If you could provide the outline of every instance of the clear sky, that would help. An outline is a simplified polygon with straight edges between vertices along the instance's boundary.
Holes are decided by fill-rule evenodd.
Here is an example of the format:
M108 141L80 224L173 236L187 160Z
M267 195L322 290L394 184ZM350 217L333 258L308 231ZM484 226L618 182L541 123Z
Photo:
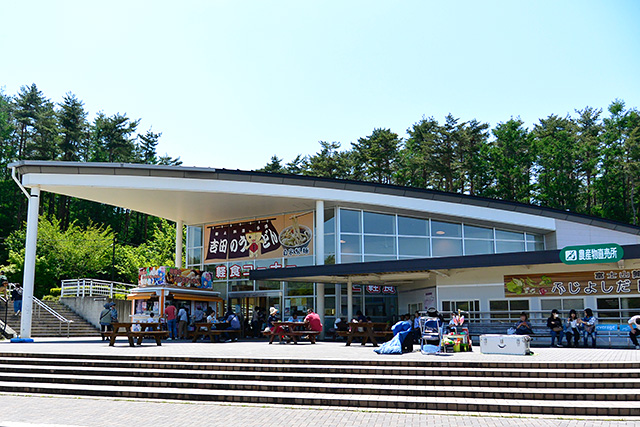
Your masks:
M604 108L615 98L625 99L627 106L640 107L640 1L510 1L373 1L265 1L24 1L4 1L0 10L0 85L8 95L16 93L20 86L34 83L56 103L70 90L83 100L92 115L101 110L110 115L118 112L142 119L141 128L163 133L158 152L181 157L185 165L247 169L262 167L276 153L288 162L298 154L316 153L319 140L340 141L344 147L378 127L387 127L405 137L406 129L424 115L442 120L448 112L464 120L475 118L493 124L519 115L528 125L552 113L563 115L587 105Z

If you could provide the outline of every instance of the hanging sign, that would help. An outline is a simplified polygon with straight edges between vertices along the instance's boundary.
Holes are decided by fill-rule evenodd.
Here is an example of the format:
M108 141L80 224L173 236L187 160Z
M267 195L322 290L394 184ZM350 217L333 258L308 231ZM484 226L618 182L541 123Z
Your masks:
M304 213L281 215L276 217L259 219L249 221L223 224L207 225L205 229L208 240L204 250L204 263L209 264L229 260L251 260L269 258L288 258L313 254L313 211Z
M504 285L505 297L517 297L540 296L546 297L575 296L585 296L589 295L602 296L612 295L616 296L640 294L640 269L632 270L608 270L581 272L540 274L509 276L504 276Z
M624 250L620 245L613 243L609 244L600 244L576 246L570 246L563 248L560 252L560 261L567 265L584 264L612 263L620 261L624 255Z

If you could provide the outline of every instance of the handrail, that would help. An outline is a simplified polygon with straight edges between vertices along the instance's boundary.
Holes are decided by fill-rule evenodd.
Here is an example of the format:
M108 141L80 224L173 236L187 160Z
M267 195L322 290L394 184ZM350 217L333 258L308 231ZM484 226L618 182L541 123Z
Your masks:
M58 320L59 320L60 332L62 332L62 323L67 323L67 338L71 337L70 336L70 324L73 323L73 320L66 319L65 317L60 314L40 300L37 297L33 296L33 302L37 305L39 309L42 308Z
M61 281L61 297L91 297L96 296L114 298L115 295L121 295L125 296L129 294L130 290L138 285L134 285L120 282L115 282L97 279L85 278L80 278L78 279L66 279Z

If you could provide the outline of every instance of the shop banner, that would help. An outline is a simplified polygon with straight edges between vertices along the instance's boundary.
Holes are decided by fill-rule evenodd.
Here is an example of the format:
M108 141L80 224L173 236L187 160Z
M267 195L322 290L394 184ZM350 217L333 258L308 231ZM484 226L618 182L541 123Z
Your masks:
M250 221L226 224L209 225L205 227L207 239L207 244L205 248L205 264L215 263L226 260L249 260L270 258L293 257L313 254L313 212L290 214Z
M562 273L539 274L508 276L504 276L504 285L505 297L517 297L538 296L549 297L594 295L598 296L640 294L640 270L602 270L598 271Z
M212 289L213 278L212 273L193 269L185 269L163 266L158 267L147 267L139 269L138 280L139 287L148 287L167 286L202 289Z

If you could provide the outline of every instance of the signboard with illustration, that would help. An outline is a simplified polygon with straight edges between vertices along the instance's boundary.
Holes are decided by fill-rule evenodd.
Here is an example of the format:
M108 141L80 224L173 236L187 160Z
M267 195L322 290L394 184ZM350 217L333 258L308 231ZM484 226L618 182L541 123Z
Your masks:
M145 287L168 286L203 289L212 289L213 275L209 272L203 272L199 270L161 266L159 267L147 267L139 269L138 280L139 287Z
M206 244L204 250L204 263L207 264L230 260L249 260L269 258L293 257L313 254L313 212L296 213L273 217L233 223L209 225L205 227Z
M584 272L540 274L509 276L504 276L504 283L505 297L518 297L541 296L545 297L576 296L592 295L596 296L640 294L640 269L632 270L604 270Z

